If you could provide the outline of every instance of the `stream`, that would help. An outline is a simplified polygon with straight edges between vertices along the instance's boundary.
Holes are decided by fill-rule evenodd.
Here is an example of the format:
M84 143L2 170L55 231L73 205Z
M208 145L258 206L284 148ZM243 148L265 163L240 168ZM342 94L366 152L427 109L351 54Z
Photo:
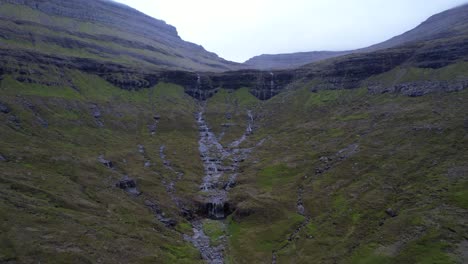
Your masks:
M253 148L241 148L239 147L253 131L253 123L254 119L251 111L247 111L247 123L246 130L240 138L231 143L228 147L224 147L208 125L204 117L204 107L196 115L196 120L199 131L199 150L204 168L204 176L200 185L200 190L202 203L200 213L207 219L220 220L224 229L225 225L223 221L232 211L229 204L228 193L235 185L240 163L244 161L248 156L252 152ZM221 243L216 246L211 245L210 237L205 234L203 228L203 220L198 219L191 222L194 234L192 237L185 235L184 238L189 241L199 250L202 257L207 263L214 264L224 263L224 254L226 246L226 237L220 237Z

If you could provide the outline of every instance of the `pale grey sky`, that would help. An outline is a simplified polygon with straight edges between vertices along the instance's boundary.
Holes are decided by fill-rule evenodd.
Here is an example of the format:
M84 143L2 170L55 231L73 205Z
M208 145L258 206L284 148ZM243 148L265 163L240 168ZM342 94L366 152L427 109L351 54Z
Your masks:
M388 39L413 28L432 15L467 2L468 0L196 0L117 0L176 27L180 35L184 40L196 43L228 60L242 62L256 55L321 50L345 50L365 47Z

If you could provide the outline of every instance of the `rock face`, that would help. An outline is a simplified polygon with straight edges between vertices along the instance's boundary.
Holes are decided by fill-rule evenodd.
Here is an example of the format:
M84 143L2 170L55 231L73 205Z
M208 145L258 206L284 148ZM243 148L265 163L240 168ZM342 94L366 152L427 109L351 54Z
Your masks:
M154 70L159 70L216 71L234 70L243 68L240 64L224 60L213 53L207 51L201 46L182 40L178 34L176 28L160 20L153 18L125 5L106 0L89 1L85 0L71 0L67 1L55 0L48 1L42 0L5 0L0 3L0 37L36 46L35 52L16 52L19 50L7 50L8 57L1 58L0 65L7 67L12 67L11 58L15 61L23 61L19 58L31 54L37 56L64 58L65 61L72 59L77 63L84 65L89 61L93 61L95 65L104 65L110 62L117 62L119 58L126 57L127 62L125 66L143 65ZM94 59L90 60L88 56L72 55L77 48L94 55ZM52 54L41 47L49 45L61 47ZM118 80L131 79L112 74L114 79ZM138 86L141 80L133 78L133 86ZM17 24L13 27L9 24L10 20ZM52 31L60 34L51 34L47 31ZM112 46L104 44L113 42ZM28 76L23 76L26 81ZM10 58L10 64L6 63Z
M12 75L17 81L53 86L74 86L72 78L50 78L51 69L71 69L98 76L121 89L136 90L152 87L161 81L182 85L186 93L200 100L205 100L217 93L220 88L232 90L247 87L253 95L262 100L267 100L298 81L308 84L314 82L313 89L352 89L366 86L365 81L370 77L387 72L398 67L411 67L436 69L462 61L468 61L468 4L434 16L417 28L379 46L355 51L351 55L346 52L318 52L294 57L301 58L328 59L303 66L293 70L247 70L243 66L220 59L217 55L206 51L200 46L181 40L175 28L162 21L151 18L135 10L113 2L100 0L91 2L83 0L62 1L23 0L8 0L1 4L24 12L7 12L8 8L0 8L0 36L20 43L54 45L68 51L51 54L38 48L33 51L20 48L0 49L0 75ZM376 83L371 85L370 92L401 92L414 97L431 92L460 90L466 88L466 83L459 79L456 83L400 83L396 86ZM47 16L56 16L78 23L92 23L104 28L85 31L53 23ZM29 12L46 17L39 22L21 14ZM71 55L77 49L89 52L88 56ZM158 124L149 124L149 133L155 133ZM113 43L115 46L99 45L95 43ZM51 30L59 33L54 35L43 33ZM32 72L26 65L36 65ZM299 64L304 62L289 58ZM113 58L125 58L124 62ZM11 28L12 21L16 26Z
M205 100L215 94L219 88L234 90L243 87L249 87L250 92L255 96L261 100L266 100L276 95L294 81L297 75L295 71L274 71L270 72L256 71L232 71L221 73L208 73L200 74L184 72L167 72L162 76L161 80L178 84L184 87L186 93L195 98L201 100Z

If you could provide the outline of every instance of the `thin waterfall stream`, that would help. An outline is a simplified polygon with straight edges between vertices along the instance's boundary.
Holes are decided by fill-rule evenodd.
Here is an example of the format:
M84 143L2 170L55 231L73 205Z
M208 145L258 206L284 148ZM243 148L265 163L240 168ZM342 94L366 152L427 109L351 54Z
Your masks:
M226 148L221 144L216 136L207 123L204 116L204 107L195 116L199 132L199 149L200 155L204 168L204 176L200 185L200 193L202 194L199 214L207 219L220 221L222 227L225 228L225 224L223 220L231 213L233 209L229 203L228 193L235 185L239 167L241 162L245 160L254 148L243 148L239 147L253 131L253 126L254 118L251 110L247 110L247 125L245 131L240 138L233 142ZM200 252L202 257L207 263L214 264L224 263L224 252L226 248L226 238L222 237L220 239L221 243L217 245L212 245L209 237L204 233L203 226L203 219L192 220L193 236L185 236L186 240L191 242Z

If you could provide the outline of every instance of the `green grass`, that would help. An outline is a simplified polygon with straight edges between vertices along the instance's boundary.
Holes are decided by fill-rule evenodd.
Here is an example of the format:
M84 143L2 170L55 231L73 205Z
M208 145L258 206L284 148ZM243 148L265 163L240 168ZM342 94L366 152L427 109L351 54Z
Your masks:
M63 86L49 86L37 84L32 84L22 83L15 80L10 76L6 75L1 82L0 90L1 89L3 95L18 95L16 94L25 95L30 95L46 97L56 97L68 99L73 99L81 97L78 93L69 87Z
M284 164L279 164L264 168L257 176L257 181L260 187L266 191L271 192L274 187L291 182L292 177L296 176L297 171L293 168L291 168Z
M380 255L374 253L375 251L375 245L370 245L362 247L354 253L350 261L350 263L355 264L365 264L390 263L394 263L392 259L388 257Z
M243 144L252 148L260 139L265 139L240 166L237 186L230 191L229 198L236 211L227 219L225 228L218 221L204 221L204 230L215 245L223 234L228 241L226 255L230 263L260 263L271 260L271 252L287 245L278 255L278 263L451 263L459 261L455 252L467 229L465 222L466 196L465 162L468 158L465 125L467 91L412 98L393 95L369 95L362 89L355 90L310 92L310 86L286 92L264 102L253 99L246 89L235 91L221 90L207 101L206 115L209 125L219 133L222 123L231 122L236 124L226 130L223 144L239 137L245 130L247 109L254 111L256 131ZM14 76L6 75L0 85L1 101L12 107L12 114L0 114L0 154L10 158L10 162L0 162L0 259L26 263L76 259L84 263L101 259L111 262L146 263L193 263L199 261L199 252L182 239L182 233L192 235L191 225L179 215L179 208L172 202L161 182L176 179L177 175L164 167L159 157L159 147L165 144L167 158L176 170L184 172L184 177L176 183L176 193L189 207L198 195L203 168L198 151L199 137L194 115L199 106L180 86L164 83L137 91L121 90L99 77L74 71L64 71L65 75L78 89L74 90L63 84L48 87L17 82ZM166 229L143 204L145 199L154 199L168 216L177 221L176 230ZM124 173L135 179L144 196L136 199L113 187ZM311 221L289 243L288 238L305 219L296 212L298 188L303 188L303 202ZM98 127L89 109L95 103L101 110L104 127ZM336 153L352 144L359 144L359 151L343 159ZM96 161L100 153L115 163L117 170L108 170ZM155 113L161 116L155 136L150 135L147 126L153 122ZM48 129L39 126L37 115L49 122ZM398 211L398 216L390 217L384 212L388 207ZM14 114L22 121L18 127L8 119ZM137 152L137 144L145 145L146 157ZM147 158L153 164L149 169L142 166ZM24 106L23 100L33 105L34 111ZM333 158L327 163L319 159L324 156ZM316 173L316 169L328 167L323 173ZM226 111L232 114L230 121L225 117Z
M385 73L379 75L373 76L367 80L368 83L379 82L383 84L388 86L402 83L419 81L436 80L442 81L447 80L451 80L462 79L467 77L468 67L468 63L464 62L458 62L438 69L422 68L418 68L414 67L404 68L398 67L392 70Z
M203 221L203 230L205 234L209 237L210 237L211 245L216 246L220 244L221 242L222 236L226 235L225 234L225 230L224 224L220 221L207 219Z

